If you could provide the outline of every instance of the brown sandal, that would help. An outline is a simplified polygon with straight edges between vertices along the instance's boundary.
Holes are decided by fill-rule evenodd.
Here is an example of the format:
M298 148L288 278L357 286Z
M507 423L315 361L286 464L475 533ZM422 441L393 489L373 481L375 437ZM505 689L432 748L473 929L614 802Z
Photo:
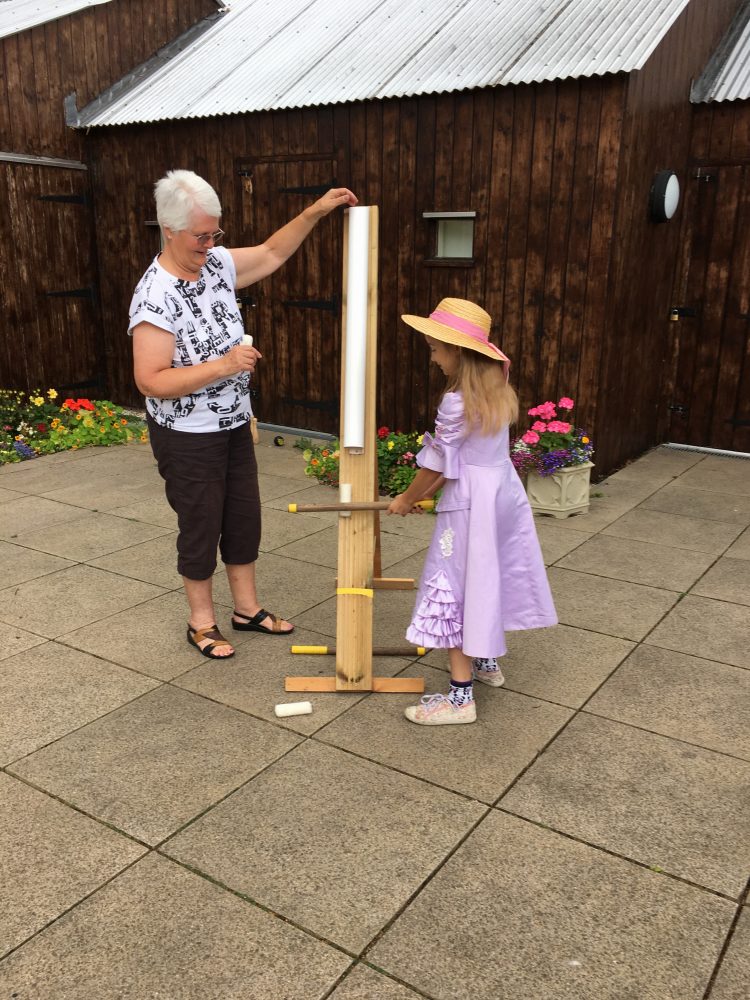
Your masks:
M216 624L203 629L193 629L188 622L187 636L188 642L199 650L203 656L213 659L228 659L235 655L235 650L226 655L216 655L212 652L220 646L232 646L220 633ZM202 648L199 644L207 639L210 640L210 644Z

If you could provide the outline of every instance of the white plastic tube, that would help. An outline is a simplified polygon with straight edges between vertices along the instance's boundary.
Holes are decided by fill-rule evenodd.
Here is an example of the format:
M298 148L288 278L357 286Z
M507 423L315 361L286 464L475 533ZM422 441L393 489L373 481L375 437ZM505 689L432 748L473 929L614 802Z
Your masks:
M369 260L369 208L362 206L348 209L347 308L345 337L346 349L346 362L344 376L345 406L342 445L347 448L364 449L367 325Z
M301 702L277 704L274 709L275 715L280 718L308 714L312 714L312 704L308 701Z

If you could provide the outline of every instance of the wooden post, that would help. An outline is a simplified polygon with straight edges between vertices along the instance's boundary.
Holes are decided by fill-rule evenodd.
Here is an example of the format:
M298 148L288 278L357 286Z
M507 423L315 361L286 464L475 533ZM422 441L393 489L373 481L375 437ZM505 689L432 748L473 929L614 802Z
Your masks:
M347 311L352 304L348 301L349 215L345 215L342 329L342 378L340 420L341 424L339 470L342 498L352 505L339 516L338 547L336 659L334 677L286 677L286 691L380 691L420 693L424 691L424 678L374 678L372 672L373 650L373 610L375 583L374 574L377 510L372 509L377 492L376 406L377 344L378 209L370 205L368 222L366 330L364 386L364 399L347 398ZM364 432L362 446L346 447L347 406L364 408ZM368 510L357 509L357 504L367 504ZM402 586L407 581L387 581Z

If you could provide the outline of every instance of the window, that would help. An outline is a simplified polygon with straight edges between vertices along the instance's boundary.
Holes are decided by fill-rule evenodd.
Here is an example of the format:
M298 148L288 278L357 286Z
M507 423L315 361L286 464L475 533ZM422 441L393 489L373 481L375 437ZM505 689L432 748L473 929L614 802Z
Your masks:
M422 217L430 221L433 227L432 240L432 262L452 262L464 264L473 264L473 247L475 212L425 212Z

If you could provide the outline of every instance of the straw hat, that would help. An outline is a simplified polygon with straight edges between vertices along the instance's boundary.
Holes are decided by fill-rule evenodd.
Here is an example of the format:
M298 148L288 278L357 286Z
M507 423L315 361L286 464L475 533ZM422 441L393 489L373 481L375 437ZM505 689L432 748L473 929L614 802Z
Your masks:
M493 360L503 362L507 369L510 364L508 357L488 340L492 319L487 312L477 305L467 300L452 298L444 298L427 318L411 315L402 315L402 320L417 331L436 340L477 352Z

